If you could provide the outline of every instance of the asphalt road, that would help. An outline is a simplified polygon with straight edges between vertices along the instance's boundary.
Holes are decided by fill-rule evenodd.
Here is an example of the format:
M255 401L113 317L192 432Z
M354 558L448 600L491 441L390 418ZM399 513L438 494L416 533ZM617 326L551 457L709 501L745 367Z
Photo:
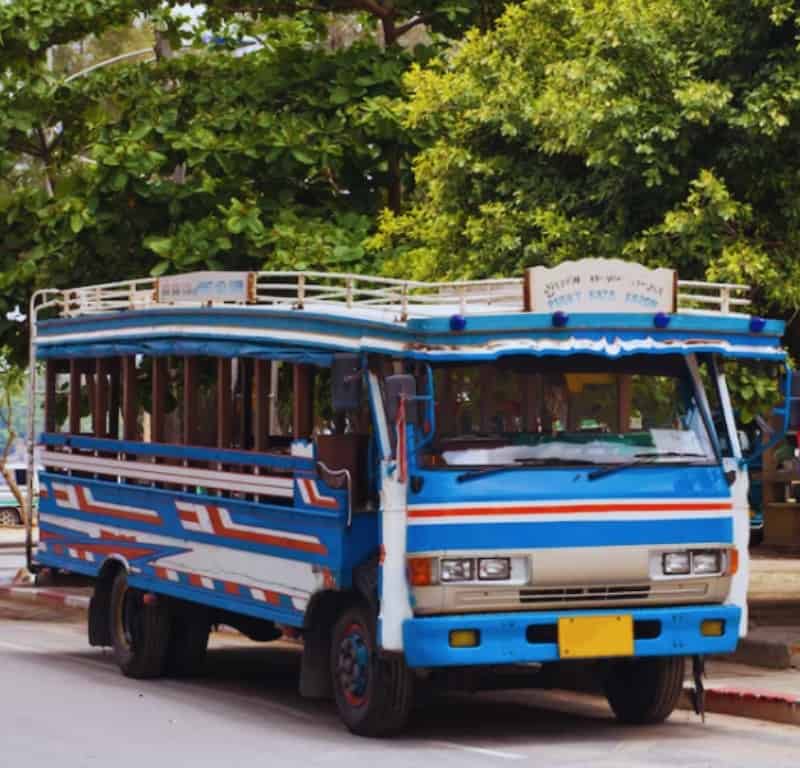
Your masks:
M0 620L0 765L4 768L65 768L190 766L203 768L340 766L425 767L484 768L512 763L535 766L614 768L684 768L748 766L796 766L800 745L800 728L710 714L705 725L689 713L678 712L662 727L626 728L614 724L603 701L574 695L538 692L447 696L435 699L417 711L409 734L387 742L352 737L339 722L330 703L302 701L296 694L298 653L290 647L253 645L218 635L209 658L208 675L201 680L132 681L121 676L107 651L87 648L83 626L75 624Z

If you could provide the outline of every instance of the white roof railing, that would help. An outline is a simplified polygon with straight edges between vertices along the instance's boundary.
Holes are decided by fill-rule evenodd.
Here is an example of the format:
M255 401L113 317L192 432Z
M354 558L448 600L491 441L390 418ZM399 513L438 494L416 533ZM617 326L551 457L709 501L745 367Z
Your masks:
M206 282L225 281L229 275L247 275L247 287L237 296L228 291L221 297L210 294L186 295L178 299L160 298L159 281L166 278L152 278L108 283L59 291L48 290L49 306L56 307L63 318L119 311L152 309L182 306L260 306L357 312L403 322L414 317L432 317L455 313L476 315L483 314L519 313L524 311L523 278L515 278L443 282L427 282L343 273L281 271L248 273L200 272ZM677 285L677 306L680 313L702 314L745 315L750 302L748 285L678 280Z

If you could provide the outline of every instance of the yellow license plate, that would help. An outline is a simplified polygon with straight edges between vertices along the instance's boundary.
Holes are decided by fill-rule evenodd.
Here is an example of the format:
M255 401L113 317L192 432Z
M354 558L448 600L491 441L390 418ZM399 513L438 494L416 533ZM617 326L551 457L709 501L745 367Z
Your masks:
M634 651L633 619L631 615L564 617L558 619L558 635L559 653L561 658L583 658L621 656L631 656Z

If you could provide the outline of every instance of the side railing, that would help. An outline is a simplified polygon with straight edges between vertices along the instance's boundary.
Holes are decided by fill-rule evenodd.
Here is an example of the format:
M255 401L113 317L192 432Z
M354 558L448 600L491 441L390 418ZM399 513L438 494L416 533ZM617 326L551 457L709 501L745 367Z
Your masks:
M180 306L262 305L302 310L327 306L384 313L396 322L404 322L411 317L425 317L457 312L461 314L513 313L523 312L523 279L515 278L442 282L427 282L345 273L281 271L251 273L247 292L239 296L211 301L191 295L172 300L159 298L159 277L109 283L60 291L48 291L47 307L56 307L60 316L69 317L110 312ZM747 285L686 280L679 280L678 284L677 311L686 313L711 312L726 314L744 314L750 304ZM204 273L223 277L226 273Z

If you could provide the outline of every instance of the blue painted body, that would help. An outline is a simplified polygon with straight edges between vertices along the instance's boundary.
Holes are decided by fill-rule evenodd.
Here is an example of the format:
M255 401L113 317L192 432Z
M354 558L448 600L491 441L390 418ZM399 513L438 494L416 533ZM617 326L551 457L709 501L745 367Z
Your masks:
M317 589L349 589L354 568L378 553L382 541L378 512L356 514L348 527L346 493L326 486L315 473L313 459L45 434L41 440L45 446L173 459L259 466L291 476L296 487L292 498L281 504L210 495L200 488L190 492L48 472L41 475L40 515L43 546L36 554L36 563L97 577L103 562L103 529L109 529L127 556L133 586L296 627L304 625L304 608L290 594L268 589L257 599L248 583L237 584L235 577L209 578L201 585L186 572L165 576L157 560L206 546L226 555L254 555L302 565L319 578ZM572 315L563 328L554 328L549 315L523 314L467 318L465 328L454 331L447 317L395 323L275 309L206 308L136 311L42 322L38 329L37 358L100 357L123 354L244 356L329 365L332 351L354 349L422 360L483 359L510 354L576 354L575 350L521 350L513 344L534 341L651 341L664 344L651 354L674 354L682 342L692 342L691 351L744 356L728 345L747 347L749 357L784 359L777 347L784 324L769 320L761 333L750 332L748 318L674 315L666 328L656 328L652 314L610 315ZM588 468L523 468L458 483L460 471L419 468L411 451L409 473L422 481L418 492L409 491L408 507L442 504L525 503L579 499L587 502L619 499L730 500L730 490L720 466L640 466L590 481ZM469 526L409 523L406 547L409 554L454 550L549 549L565 547L702 544L728 546L733 542L732 515L675 519L653 517L628 521L570 520L481 521ZM528 643L525 635L528 625L556 623L559 616L601 614L609 611L572 611L421 617L406 620L403 632L407 661L417 667L557 660L558 649L555 643ZM660 637L635 641L636 656L725 652L735 648L740 611L736 606L714 606L617 609L640 620L661 620ZM315 538L319 551L302 551L253 540L238 540L187 528L179 516L179 504L199 506L208 513L222 506L233 526L280 535ZM322 509L306 503L296 488L301 479L314 479L323 495L335 500L334 508ZM447 638L451 629L479 629L482 645L471 649L451 649ZM99 511L86 511L63 501L72 487L86 489ZM151 511L159 521L121 520L112 513L116 505ZM724 637L703 638L698 625L705 618L726 620ZM369 471L377 477L380 453L373 442ZM505 347L468 351L491 342L506 342ZM121 528L138 540L125 541ZM91 337L113 329L112 337ZM87 560L91 546L98 556Z

